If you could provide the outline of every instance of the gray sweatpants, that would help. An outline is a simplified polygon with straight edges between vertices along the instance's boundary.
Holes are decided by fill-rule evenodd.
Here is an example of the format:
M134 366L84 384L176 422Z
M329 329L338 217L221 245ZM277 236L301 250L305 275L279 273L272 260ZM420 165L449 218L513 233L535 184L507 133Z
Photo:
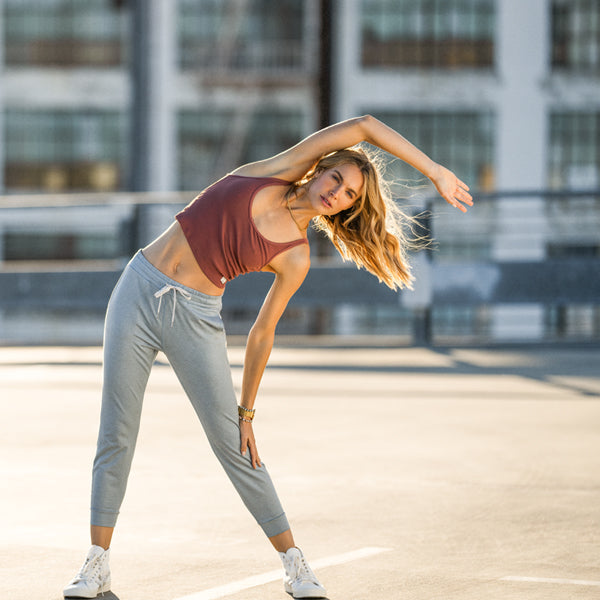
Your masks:
M91 520L92 525L114 527L125 492L139 428L143 397L151 367L158 351L164 352L197 413L212 449L247 507L269 538L290 528L265 465L253 470L249 451L242 457L240 450L240 433L236 399L226 350L225 333L220 315L221 298L204 294L182 285L163 274L147 261L140 250L133 258L124 271L112 294L107 311L104 336L104 377L100 428L93 470Z

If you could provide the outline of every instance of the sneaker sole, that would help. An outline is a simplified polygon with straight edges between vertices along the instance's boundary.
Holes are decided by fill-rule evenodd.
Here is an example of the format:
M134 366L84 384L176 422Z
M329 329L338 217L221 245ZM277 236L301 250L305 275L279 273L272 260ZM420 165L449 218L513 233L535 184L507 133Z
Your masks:
M110 593L110 590L106 589L106 590L101 591L100 590L96 596L75 596L71 595L67 596L63 596L63 600L92 600L98 598L102 598L102 596L106 593Z
M306 598L315 599L323 599L327 600L327 596L323 595L316 591L313 593L315 594L309 593L309 595L295 596L290 586L286 583L284 584L285 592L297 600L301 600Z
M95 596L72 595L74 594L67 595L63 593L64 600L72 600L85 599L87 600L97 598L102 594L110 591L111 584L110 581L102 585Z

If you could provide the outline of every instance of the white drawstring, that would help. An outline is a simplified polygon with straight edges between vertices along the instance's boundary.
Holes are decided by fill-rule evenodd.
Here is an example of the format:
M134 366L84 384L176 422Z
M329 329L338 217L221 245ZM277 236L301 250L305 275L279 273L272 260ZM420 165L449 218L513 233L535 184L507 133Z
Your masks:
M181 293L188 301L192 298L191 294L184 289L180 287L172 285L167 284L153 295L159 299L159 303L157 313L157 317L160 313L162 298L165 294L172 290L173 292L173 306L172 313L171 326L173 326L174 321L177 298L177 292Z

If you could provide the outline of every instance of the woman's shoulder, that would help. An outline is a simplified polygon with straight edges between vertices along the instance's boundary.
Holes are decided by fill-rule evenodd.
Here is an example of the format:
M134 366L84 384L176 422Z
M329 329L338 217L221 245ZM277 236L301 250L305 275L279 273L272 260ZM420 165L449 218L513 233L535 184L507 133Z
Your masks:
M274 273L284 274L293 278L299 277L303 279L310 268L311 263L310 258L310 249L308 239L292 247L273 258L270 264Z
M230 194L231 192L240 193L247 191L251 193L257 189L266 185L274 185L291 186L292 182L276 177L250 174L251 173L236 170L226 174L219 179L215 181L201 192L197 198L211 194L220 193Z
M279 180L290 184L296 181L288 175L290 174L275 167L271 160L263 160L241 166L229 173L228 176L233 176L254 178Z

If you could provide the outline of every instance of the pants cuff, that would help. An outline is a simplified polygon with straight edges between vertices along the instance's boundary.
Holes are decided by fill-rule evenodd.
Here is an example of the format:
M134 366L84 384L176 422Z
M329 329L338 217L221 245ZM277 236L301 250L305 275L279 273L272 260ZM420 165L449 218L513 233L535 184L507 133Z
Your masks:
M112 512L99 510L92 508L91 511L91 525L97 526L108 527L115 527L117 520L118 512Z
M265 533L267 537L272 537L281 533L291 528L290 527L286 516L284 512L281 515L273 519L259 524Z

